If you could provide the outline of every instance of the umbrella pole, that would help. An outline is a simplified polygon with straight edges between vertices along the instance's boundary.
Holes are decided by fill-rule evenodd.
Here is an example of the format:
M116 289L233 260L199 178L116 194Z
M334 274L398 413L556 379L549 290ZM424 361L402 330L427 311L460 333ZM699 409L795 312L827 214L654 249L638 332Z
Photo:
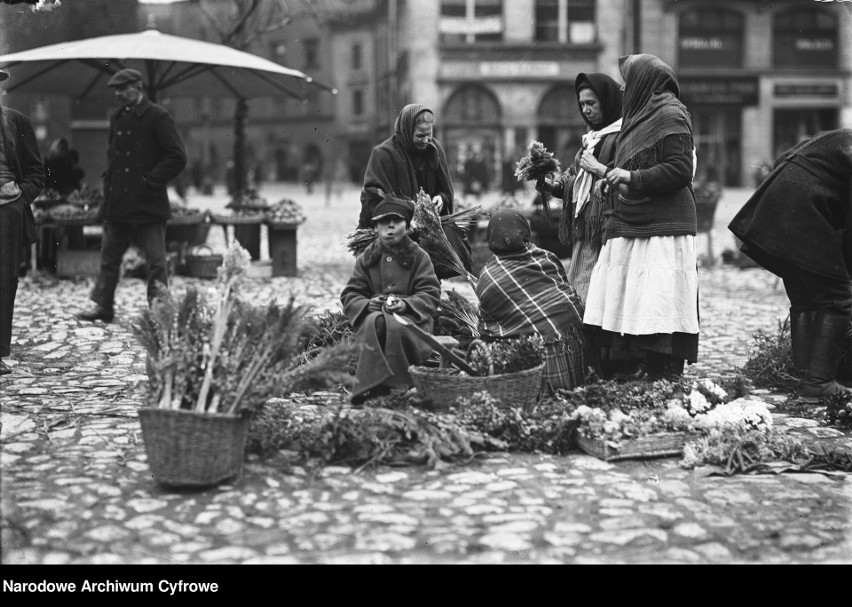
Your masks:
M234 120L234 148L233 152L234 162L234 177L235 195L239 195L245 188L246 171L245 166L245 124L248 113L248 107L247 100L242 97L237 98Z

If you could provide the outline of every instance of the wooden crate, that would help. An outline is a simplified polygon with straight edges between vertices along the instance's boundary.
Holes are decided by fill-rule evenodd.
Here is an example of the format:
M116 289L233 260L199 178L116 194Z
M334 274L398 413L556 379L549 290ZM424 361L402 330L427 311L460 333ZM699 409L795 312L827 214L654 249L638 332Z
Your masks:
M98 250L82 250L60 249L56 252L57 258L57 267L56 274L60 277L89 276L97 276L99 272L100 266L101 252Z

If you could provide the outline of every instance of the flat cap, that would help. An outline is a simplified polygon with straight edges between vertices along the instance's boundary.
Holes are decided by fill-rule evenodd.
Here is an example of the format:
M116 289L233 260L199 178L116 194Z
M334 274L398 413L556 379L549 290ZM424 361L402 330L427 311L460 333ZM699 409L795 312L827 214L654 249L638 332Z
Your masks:
M6 80L9 76L9 75L7 72L0 70L0 81Z
M382 218L387 216L394 215L398 216L409 222L412 220L414 212L414 205L411 201L393 196L388 195L376 206L373 213L372 220L377 221Z
M109 87L119 87L130 83L142 81L142 74L138 71L134 69L122 69L113 75L106 85Z

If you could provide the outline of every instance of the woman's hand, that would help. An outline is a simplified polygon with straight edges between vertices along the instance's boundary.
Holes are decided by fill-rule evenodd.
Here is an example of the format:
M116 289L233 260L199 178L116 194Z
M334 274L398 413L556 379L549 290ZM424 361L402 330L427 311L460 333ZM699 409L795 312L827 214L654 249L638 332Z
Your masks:
M535 184L535 188L538 192L552 194L557 185L555 181L546 178L542 178L537 180Z
M406 302L402 300L392 294L387 297L384 306L384 311L390 313L394 313L403 314L407 308Z
M440 195L436 195L432 197L432 202L435 207L437 213L440 214L441 211L443 207L443 199Z
M372 312L383 310L382 309L386 299L385 295L377 295L370 299L368 306L368 311Z
M605 178L610 185L630 184L631 180L631 176L630 172L620 168L612 168L607 174Z
M596 176L602 177L607 168L604 164L600 163L590 151L586 150L581 155L579 163L580 168Z

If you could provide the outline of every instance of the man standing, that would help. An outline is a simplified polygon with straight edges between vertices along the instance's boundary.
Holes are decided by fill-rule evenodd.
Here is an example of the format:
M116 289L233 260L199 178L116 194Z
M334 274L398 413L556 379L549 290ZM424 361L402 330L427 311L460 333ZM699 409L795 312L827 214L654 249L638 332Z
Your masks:
M18 273L25 245L33 243L37 237L36 227L30 204L40 193L44 184L44 171L34 130L28 118L21 113L0 105L0 375L11 373L11 368L1 359L10 355L12 323L18 280ZM8 78L8 73L0 70L0 82Z
M104 222L100 272L91 295L95 307L76 315L79 320L112 322L114 315L114 296L120 274L121 261L130 244L136 245L145 256L147 268L147 297L149 305L168 288L165 233L170 213L167 183L179 175L187 163L186 153L172 117L165 108L148 100L144 93L141 73L132 69L123 69L115 74L106 85L114 89L119 108L110 118L108 165L104 181L104 201L101 213Z

